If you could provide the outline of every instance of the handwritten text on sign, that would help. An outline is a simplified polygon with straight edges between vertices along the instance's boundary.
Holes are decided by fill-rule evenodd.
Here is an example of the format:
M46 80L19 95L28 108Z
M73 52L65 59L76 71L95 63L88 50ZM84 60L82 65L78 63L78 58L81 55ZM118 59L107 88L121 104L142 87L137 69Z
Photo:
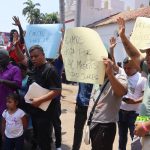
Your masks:
M27 28L25 39L27 48L28 50L31 46L35 45L39 45L43 47L46 58L56 58L58 56L60 41L61 43L61 31L62 25L58 24L36 24L32 25L28 25Z
M107 55L107 51L104 46L99 36L94 30L88 29L89 28L77 27L79 28L74 28L66 30L63 44L62 49L62 54L65 67L66 76L69 81L81 82L86 83L96 83L101 84L103 83L105 71L103 62L103 58L108 56Z
M150 43L150 18L140 17L138 17L135 23L132 35L130 39L130 40L134 46L138 49L140 49L144 47L146 47L144 46L148 44L146 43Z

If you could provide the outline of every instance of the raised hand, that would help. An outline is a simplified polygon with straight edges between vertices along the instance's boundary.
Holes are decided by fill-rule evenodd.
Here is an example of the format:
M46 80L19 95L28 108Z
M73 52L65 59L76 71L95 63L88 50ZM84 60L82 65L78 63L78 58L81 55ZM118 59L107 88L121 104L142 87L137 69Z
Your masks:
M111 37L110 42L110 49L114 49L114 47L115 47L117 43L116 42L116 38L115 37Z
M12 18L14 21L13 25L18 26L22 25L21 24L19 18L20 17L14 16Z
M118 33L120 37L124 36L125 34L125 20L123 18L119 17L117 20L117 21L119 28L119 29Z
M113 63L110 59L104 58L103 60L105 67L105 71L108 76L113 74L114 73L113 68Z

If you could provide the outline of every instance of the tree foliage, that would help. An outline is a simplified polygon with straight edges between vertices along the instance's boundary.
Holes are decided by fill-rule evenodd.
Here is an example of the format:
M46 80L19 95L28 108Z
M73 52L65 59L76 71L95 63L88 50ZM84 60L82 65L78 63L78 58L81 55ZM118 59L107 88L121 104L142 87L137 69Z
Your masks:
M27 0L27 2L22 3L25 5L26 5L24 9L23 8L22 13L25 17L26 15L26 18L28 22L28 23L33 24L47 24L58 23L58 13L45 13L45 14L40 12L40 4L38 3L33 3L32 0Z

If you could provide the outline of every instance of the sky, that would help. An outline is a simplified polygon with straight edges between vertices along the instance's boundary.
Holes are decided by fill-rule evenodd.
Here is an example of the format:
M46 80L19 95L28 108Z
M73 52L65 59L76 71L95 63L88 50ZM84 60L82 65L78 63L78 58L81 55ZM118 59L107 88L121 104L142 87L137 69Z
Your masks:
M26 6L22 4L27 1L25 0L0 0L0 6L1 4L0 13L0 32L8 32L12 29L17 29L17 27L11 24L14 22L12 19L13 16L18 16L22 25L22 26L24 30L26 29L26 25L28 24L26 20L26 17L22 15L22 9ZM59 11L59 0L32 0L34 4L35 3L40 3L41 6L40 9L42 13L50 13Z

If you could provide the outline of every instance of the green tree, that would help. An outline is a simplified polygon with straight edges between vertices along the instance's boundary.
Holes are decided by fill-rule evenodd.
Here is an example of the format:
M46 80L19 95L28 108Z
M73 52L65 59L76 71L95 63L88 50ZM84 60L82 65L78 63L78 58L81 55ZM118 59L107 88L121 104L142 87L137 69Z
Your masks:
M40 22L41 20L41 23L45 24L49 24L58 23L59 22L58 17L58 13L57 12L55 13L48 13L50 14L47 13L43 14L42 12L41 15L40 19L41 18Z
M24 16L27 16L27 19L28 23L32 24L39 23L40 19L40 14L41 16L40 9L35 7L40 6L40 4L39 3L35 3L35 4L31 1L33 0L27 0L27 2L22 3L27 6L23 9L23 11L22 12Z
M41 5L39 3L35 3L35 4L31 1L33 0L27 0L27 2L22 3L27 6L23 9L23 11L22 12L24 16L27 16L27 19L28 23L33 24L48 24L57 23L59 22L58 18L58 14L57 12L55 13L41 13L39 8L36 7Z

